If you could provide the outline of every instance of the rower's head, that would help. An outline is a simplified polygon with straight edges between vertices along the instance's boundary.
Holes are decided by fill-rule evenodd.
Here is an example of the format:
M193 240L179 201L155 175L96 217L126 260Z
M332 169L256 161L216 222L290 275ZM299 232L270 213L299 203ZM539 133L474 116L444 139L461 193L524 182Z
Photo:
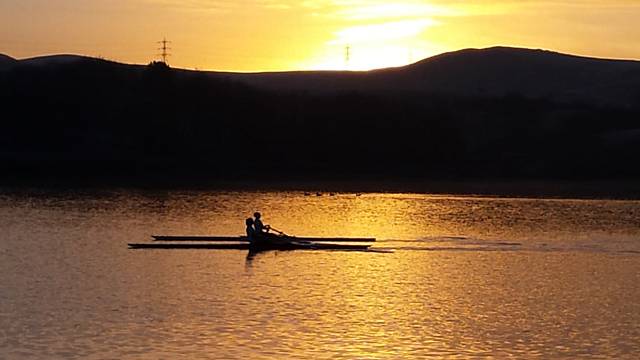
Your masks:
M245 221L246 225L248 226L252 226L254 222L252 218L247 218Z
M255 218L258 219L262 216L261 215L259 212L255 212L254 215Z

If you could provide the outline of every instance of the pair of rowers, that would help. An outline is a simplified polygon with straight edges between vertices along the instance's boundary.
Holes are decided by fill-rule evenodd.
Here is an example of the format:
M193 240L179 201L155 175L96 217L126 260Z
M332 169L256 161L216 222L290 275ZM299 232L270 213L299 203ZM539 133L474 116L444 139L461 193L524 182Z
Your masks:
M245 222L246 226L246 233L250 243L254 244L259 243L269 242L274 243L280 243L287 242L283 237L269 232L272 228L268 225L264 225L261 219L261 215L258 211L254 213L254 218L247 218Z

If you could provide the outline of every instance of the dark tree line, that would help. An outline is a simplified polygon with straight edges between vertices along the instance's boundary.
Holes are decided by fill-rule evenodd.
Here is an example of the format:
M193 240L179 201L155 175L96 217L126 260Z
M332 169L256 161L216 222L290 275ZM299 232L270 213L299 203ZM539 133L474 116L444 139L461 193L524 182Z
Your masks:
M517 94L494 98L450 96L440 94L340 92L322 94L266 92L203 73L172 70L160 63L137 67L115 64L98 60L87 60L81 63L44 66L21 66L0 73L3 120L0 135L0 157L3 176L14 177L47 175L96 178L116 176L153 180L164 177L191 179L236 178L316 178L331 179L402 178L411 177L429 179L504 178L556 178L571 179L626 178L640 175L635 163L640 154L640 107L620 108L596 106L586 103L559 103L549 99L529 99Z

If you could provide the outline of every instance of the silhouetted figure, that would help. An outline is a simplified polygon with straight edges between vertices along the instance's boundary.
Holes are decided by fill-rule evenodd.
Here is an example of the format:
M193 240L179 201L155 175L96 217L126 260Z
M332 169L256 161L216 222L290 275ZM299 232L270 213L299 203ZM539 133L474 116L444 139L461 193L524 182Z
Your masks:
M255 212L254 215L255 221L254 219L254 224L255 234L258 235L262 235L268 233L270 229L270 225L264 225L261 219L261 215L259 212Z
M290 239L287 235L280 231L276 229L272 229L270 225L264 225L261 219L261 215L259 212L255 212L254 215L253 226L254 232L253 237L254 241L251 243L254 252L255 251L262 247L268 248L275 245L282 245L290 243ZM270 230L273 230L279 234L271 233L270 234Z
M255 235L254 222L252 218L248 218L245 220L246 228L246 234L248 239L251 245L253 243L255 239Z

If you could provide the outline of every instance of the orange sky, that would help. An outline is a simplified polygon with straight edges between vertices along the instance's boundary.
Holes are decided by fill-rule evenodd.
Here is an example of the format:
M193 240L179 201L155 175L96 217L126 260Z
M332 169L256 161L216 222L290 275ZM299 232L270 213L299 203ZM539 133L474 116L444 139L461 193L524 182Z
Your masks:
M640 59L640 0L478 0L474 1L446 0L420 1L300 0L1 0L0 5L0 52L19 58L48 54L69 53L97 56L129 63L147 63L156 58L156 42L165 36L172 41L171 66L216 70L259 71L309 69L366 69L407 64L435 54L464 48L500 45L550 49L570 53L603 57ZM350 61L345 62L345 48L350 45Z

